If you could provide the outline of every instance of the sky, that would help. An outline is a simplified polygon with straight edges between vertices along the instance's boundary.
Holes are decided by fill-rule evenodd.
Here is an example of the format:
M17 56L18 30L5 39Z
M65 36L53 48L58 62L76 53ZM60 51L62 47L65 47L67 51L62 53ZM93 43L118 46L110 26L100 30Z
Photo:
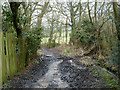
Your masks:
M79 0L48 0L52 3L57 1L60 2L70 2L70 1L74 2L78 2ZM44 3L45 1L49 1L47 0L20 0L19 1L23 1L34 2L40 2L38 1L42 2L41 1ZM89 0L90 2L96 2L94 1L105 2L103 1L108 2L112 2L113 0ZM46 18L44 15L42 22L42 25L46 26L47 25ZM83 2L87 2L88 0L81 0ZM120 1L120 0L115 0L114 1L118 1L116 2ZM2 2L7 1L9 0L5 0ZM14 1L18 1L18 0L12 0ZM40 10L37 11L40 12ZM36 13L37 12L33 13L36 14ZM35 21L37 21L36 19ZM34 22L33 20L32 22ZM63 18L62 17L62 19L63 19Z
M10 0L13 1L18 2L19 1L20 2L25 1L34 2L45 1L49 1L56 2L54 1L63 2L67 2L71 1L74 2L78 2L79 0ZM120 0L89 0L91 2L96 2L94 1L101 2L111 2L115 1L116 2L120 2ZM88 0L81 0L83 2L88 2ZM3 2L6 0L1 0ZM7 0L7 1L8 1L9 0Z

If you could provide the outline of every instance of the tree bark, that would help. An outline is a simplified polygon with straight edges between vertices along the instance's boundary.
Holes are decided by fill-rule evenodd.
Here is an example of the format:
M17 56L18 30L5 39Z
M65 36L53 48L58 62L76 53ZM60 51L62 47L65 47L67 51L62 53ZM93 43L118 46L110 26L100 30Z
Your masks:
M97 16L96 12L97 6L97 0L95 0L95 3L94 12L95 24L97 23Z
M45 3L40 14L39 15L37 23L37 27L41 27L42 20L43 16L45 13L47 9L47 7L49 3L50 2L45 2Z
M49 49L51 47L53 36L53 29L54 25L53 27L54 23L53 17L54 17L53 13L52 12L52 17L51 28L49 41Z
M82 26L81 25L81 19L82 9L81 0L79 3L79 20L78 27Z
M59 38L58 43L60 44L61 35L62 27L62 23L61 21L59 32Z
M76 40L75 39L75 20L74 15L75 17L74 9L71 1L70 3L70 9L71 21L71 25L72 23L71 28L72 28L71 32L71 36L70 39L72 40L70 40L73 44L74 45Z
M13 20L13 24L15 29L17 33L18 41L18 71L22 68L23 68L24 65L23 64L24 50L23 51L24 47L23 42L22 30L18 25L19 22L18 17L18 9L21 3L22 2L9 2L10 4L10 6L13 16L12 15Z
M120 78L120 6L117 6L117 2L113 2L113 8L115 21L117 31L118 43L118 70L119 74L118 77ZM119 86L120 84L120 80L119 81Z
M92 24L93 26L93 23L90 11L89 4L89 0L88 1L88 13L90 21Z
M68 34L67 23L67 18L66 20L66 24L65 28L66 34L66 43L67 45L67 40Z
M18 21L19 23L18 18L18 9L21 3L19 2L9 2L12 13L13 17L12 15L13 20L13 24L15 29L17 33L17 37L20 37L21 39L22 33L20 27L18 27Z

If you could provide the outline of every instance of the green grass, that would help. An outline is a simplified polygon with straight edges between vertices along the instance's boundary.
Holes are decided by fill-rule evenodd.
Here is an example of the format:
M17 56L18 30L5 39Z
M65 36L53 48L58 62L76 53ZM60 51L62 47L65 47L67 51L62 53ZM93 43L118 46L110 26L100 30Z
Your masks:
M66 54L70 53L70 48L68 48L64 50L63 55L68 55Z
M61 33L60 44L65 44L66 42L65 32L63 33L64 32ZM48 42L49 37L45 38L42 39L42 44L44 44ZM59 37L59 33L54 33L53 36L54 39L55 35L57 35L56 43L58 43ZM71 31L68 32L68 35L67 40L68 38L67 43L68 44L70 39L70 35ZM64 39L63 37L64 35Z

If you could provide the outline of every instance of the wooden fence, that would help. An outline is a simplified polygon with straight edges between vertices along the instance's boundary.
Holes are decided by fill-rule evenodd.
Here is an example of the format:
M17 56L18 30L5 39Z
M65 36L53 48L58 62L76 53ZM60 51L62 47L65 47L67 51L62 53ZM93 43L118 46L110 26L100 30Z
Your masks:
M25 58L26 60L25 55L25 53L27 52L23 51L23 54L21 54L25 56L21 56L21 59L19 55L18 56L17 47L17 38L15 38L16 36L12 33L5 33L5 35L3 35L3 32L0 32L1 37L0 40L0 50L1 48L0 52L1 50L0 55L1 53L0 60L0 67L2 67L1 70L3 72L0 72L1 79L0 77L1 83L2 83L8 79L8 78L13 76L14 75L23 68L24 68L25 64ZM26 50L24 46L23 45L24 49L23 50Z
M0 30L0 90L2 87L2 34Z

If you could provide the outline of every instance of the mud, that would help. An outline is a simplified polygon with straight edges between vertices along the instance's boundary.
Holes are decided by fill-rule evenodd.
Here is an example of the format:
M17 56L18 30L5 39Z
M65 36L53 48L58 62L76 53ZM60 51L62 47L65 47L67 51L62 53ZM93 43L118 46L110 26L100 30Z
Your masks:
M58 53L60 51L54 50L53 50L42 48L44 49L40 49L46 54L44 55L40 55L38 58L39 63L34 64L31 68L24 73L18 76L15 76L14 79L11 80L10 87L19 88L101 88L105 87L103 82L102 79L95 77L90 71L89 73L88 67L86 67L82 64L79 62L77 62L75 58L63 56Z

